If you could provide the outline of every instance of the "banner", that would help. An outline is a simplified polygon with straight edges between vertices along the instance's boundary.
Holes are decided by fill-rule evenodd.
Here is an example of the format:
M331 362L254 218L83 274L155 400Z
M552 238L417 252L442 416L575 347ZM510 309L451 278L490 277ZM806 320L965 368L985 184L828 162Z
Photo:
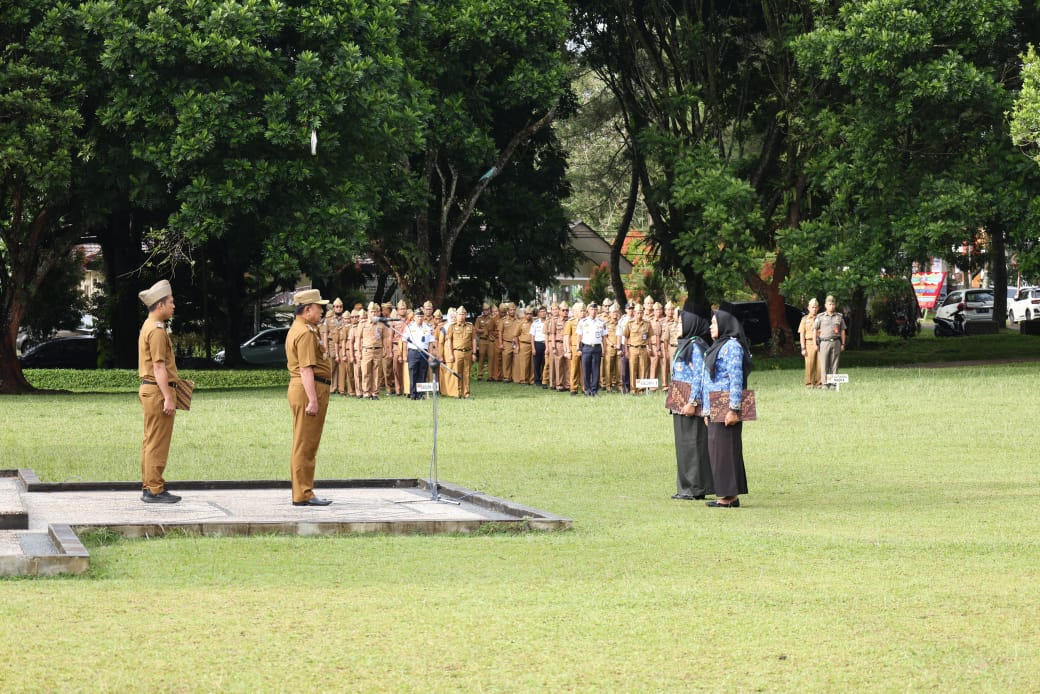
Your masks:
M930 309L935 308L946 280L947 273L943 272L916 272L912 274L911 281L917 297L918 304L921 309Z

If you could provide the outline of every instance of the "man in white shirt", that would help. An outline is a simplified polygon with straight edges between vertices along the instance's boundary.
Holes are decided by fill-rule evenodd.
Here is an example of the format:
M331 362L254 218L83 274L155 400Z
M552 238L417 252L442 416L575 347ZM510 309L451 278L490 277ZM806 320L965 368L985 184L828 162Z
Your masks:
M425 323L423 310L416 310L411 321L403 331L407 349L407 360L409 373L410 387L409 399L418 400L423 398L417 393L416 383L426 381L428 362L425 352L433 340L433 331L431 326Z
M547 314L545 306L540 306L537 310L536 318L532 322L530 331L532 337L534 352L533 351L534 384L547 388L548 386L544 379L546 362L545 358L546 352L546 316Z
M594 304L589 304L587 316L578 321L577 328L581 353L584 392L586 396L594 397L598 394L600 378L600 364L602 357L605 332L605 322L597 317L598 307Z

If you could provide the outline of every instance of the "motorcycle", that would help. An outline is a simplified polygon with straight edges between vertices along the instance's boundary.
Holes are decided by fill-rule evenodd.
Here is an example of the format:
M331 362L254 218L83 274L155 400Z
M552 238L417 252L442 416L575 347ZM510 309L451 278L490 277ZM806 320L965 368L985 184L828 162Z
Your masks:
M934 320L936 337L958 337L966 335L965 328L965 322L963 314L966 307L965 303L959 303L956 310L951 319L936 317Z
M916 335L919 330L919 325L916 319L911 320L907 312L900 311L895 318L896 330L896 334L903 339L908 339Z

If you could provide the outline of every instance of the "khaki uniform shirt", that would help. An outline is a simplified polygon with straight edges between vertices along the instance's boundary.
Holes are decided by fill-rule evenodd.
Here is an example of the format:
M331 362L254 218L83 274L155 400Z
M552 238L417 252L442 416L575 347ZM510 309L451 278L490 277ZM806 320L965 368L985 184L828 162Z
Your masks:
M472 352L473 342L475 334L475 328L473 324L466 322L461 325L457 324L453 324L449 329L447 339L450 343L450 347L451 351Z
M297 316L292 325L286 338L286 345L287 367L291 377L300 378L300 369L304 367L312 367L315 377L329 380L331 376L331 362L322 356L322 349L319 330L308 322L301 316Z
M373 323L370 319L366 319L365 323L361 325L360 338L362 353L362 357L366 356L366 352L380 351L383 346L384 338L384 331L382 325L378 323Z
M845 322L841 313L835 312L831 314L824 313L817 315L814 326L817 331L820 341L840 340L842 331L846 330Z
M165 322L146 319L139 334L138 352L139 374L140 378L155 381L154 362L164 362L166 368L169 381L175 381L178 377L174 352Z
M649 345L652 334L652 329L649 323L644 320L632 319L626 325L623 332L623 336L625 340L625 344L631 347L638 348L645 347Z
M474 327L479 340L485 340L490 339L489 331L490 325L493 319L490 315L486 316L481 315L477 317L474 323Z
M515 318L506 317L501 319L500 328L501 339L503 347L511 346L514 339L519 336L521 322Z

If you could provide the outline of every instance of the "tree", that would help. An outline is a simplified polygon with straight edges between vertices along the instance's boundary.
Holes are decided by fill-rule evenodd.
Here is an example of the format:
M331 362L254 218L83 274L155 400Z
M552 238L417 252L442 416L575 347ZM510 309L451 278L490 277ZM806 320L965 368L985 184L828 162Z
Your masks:
M661 1L587 0L575 3L576 40L585 58L612 90L620 104L643 197L653 222L650 233L661 271L682 273L692 303L704 305L747 282L768 301L775 346L793 346L779 289L788 274L782 231L797 227L812 214L804 167L811 151L812 134L807 130L804 115L809 103L818 96L816 79L796 71L789 40L812 27L812 3L795 1L772 3L737 2L720 5L677 4ZM766 261L772 265L771 273L760 272Z
M407 4L392 0L357 3L317 0L301 5L280 0L195 0L171 5L157 0L97 0L84 3L80 16L96 46L96 122L109 138L128 143L103 162L121 181L124 199L113 211L140 210L158 212L146 239L155 260L191 270L200 248L222 273L227 313L226 338L229 362L236 358L247 275L267 277L291 286L303 272L317 281L329 278L358 254L378 214L389 171L418 141L421 124L416 85L407 79L400 50L402 34L409 33Z
M39 294L42 283L51 271L70 256L77 232L66 220L71 180L83 147L79 132L82 121L80 114L82 64L67 42L69 7L49 0L27 0L0 5L0 166L0 393L18 393L33 390L21 371L16 354L16 336L29 307Z
M519 231L489 216L489 210L481 208L485 196L508 179L514 189L532 182L510 169L519 157L532 148L556 147L551 140L538 139L569 106L567 100L568 73L562 56L568 18L563 0L541 0L519 3L502 0L456 0L416 4L415 12L425 12L424 30L409 42L406 51L410 76L425 88L426 127L421 145L411 151L398 170L397 195L385 199L380 223L367 248L381 267L394 276L403 293L415 302L428 298L439 304L449 295L451 278L460 274L460 259L473 247L486 247L493 239L520 248L511 238ZM528 208L529 219L558 216L559 202L546 201L551 206ZM535 157L526 168L535 176L562 176L562 169L542 167ZM561 243L547 247L559 256ZM567 231L565 222L556 235Z

